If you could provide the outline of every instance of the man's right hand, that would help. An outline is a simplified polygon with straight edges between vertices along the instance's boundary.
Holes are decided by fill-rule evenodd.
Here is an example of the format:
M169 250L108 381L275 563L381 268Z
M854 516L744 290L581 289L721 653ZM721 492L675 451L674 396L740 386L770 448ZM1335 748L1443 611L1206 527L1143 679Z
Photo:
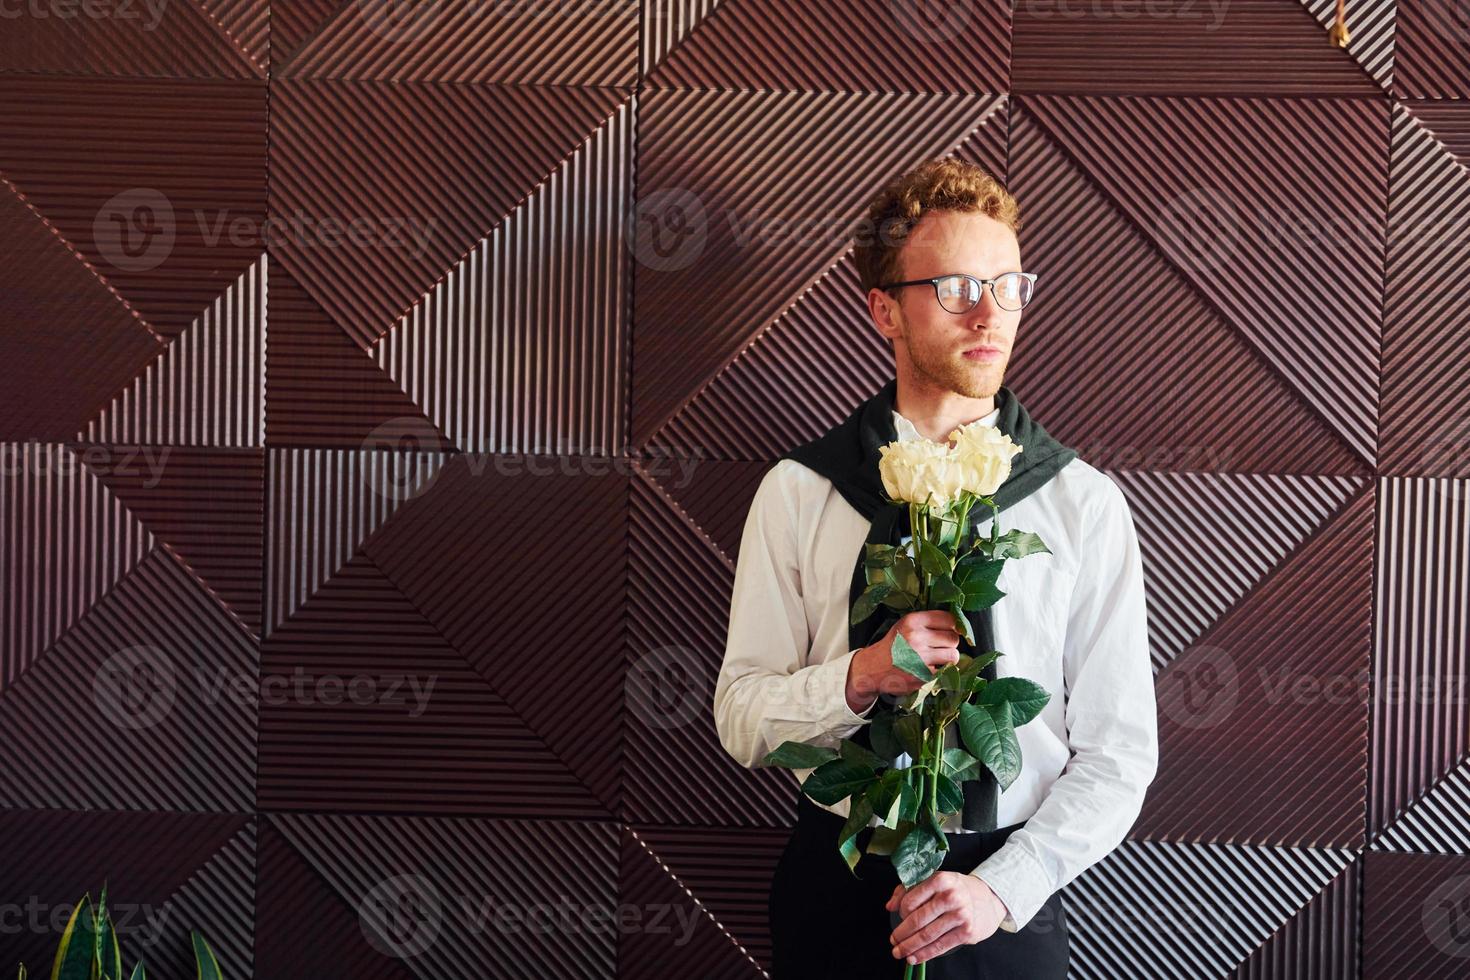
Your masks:
M960 636L956 630L953 616L946 610L929 610L907 613L893 625L881 640L859 650L850 661L846 687L846 697L849 708L859 715L871 707L881 692L900 696L917 690L924 682L907 671L894 667L892 659L892 646L895 635L901 634L930 668L935 670L958 661Z

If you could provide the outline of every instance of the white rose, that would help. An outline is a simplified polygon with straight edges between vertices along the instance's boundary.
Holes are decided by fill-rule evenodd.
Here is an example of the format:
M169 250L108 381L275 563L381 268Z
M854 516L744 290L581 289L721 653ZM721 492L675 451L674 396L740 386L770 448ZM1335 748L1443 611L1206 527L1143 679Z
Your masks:
M904 502L942 506L954 500L961 492L963 474L957 465L957 459L950 446L927 439L894 441L880 448L880 473L885 490L891 499Z
M950 435L962 489L976 495L988 497L994 494L1010 475L1012 458L1023 449L997 428L977 421L956 428Z

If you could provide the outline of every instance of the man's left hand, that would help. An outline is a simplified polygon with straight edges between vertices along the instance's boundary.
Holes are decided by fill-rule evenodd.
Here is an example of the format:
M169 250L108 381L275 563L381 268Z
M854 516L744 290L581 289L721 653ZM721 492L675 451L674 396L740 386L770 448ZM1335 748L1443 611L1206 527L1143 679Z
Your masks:
M960 945L978 942L992 935L1006 915L1005 906L985 882L975 875L952 872L937 872L910 889L900 883L885 907L891 911L897 909L903 919L891 935L895 958L907 958L910 963L921 963L938 956Z

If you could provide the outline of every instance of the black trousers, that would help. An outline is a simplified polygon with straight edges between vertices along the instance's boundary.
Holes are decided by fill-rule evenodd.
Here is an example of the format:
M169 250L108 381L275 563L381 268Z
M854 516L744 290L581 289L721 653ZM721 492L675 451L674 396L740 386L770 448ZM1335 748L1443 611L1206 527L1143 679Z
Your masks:
M773 980L901 980L906 964L893 956L888 938L900 919L884 907L899 882L889 858L864 853L853 875L836 847L843 820L799 794L799 819L777 864L769 900ZM927 980L1066 980L1070 937L1060 894L1054 892L1033 918L1015 934L1000 930L978 943L962 945L928 962ZM997 849L1023 822L984 833L947 834L950 847L940 870L969 873ZM864 829L855 839L860 850L865 849L873 829Z

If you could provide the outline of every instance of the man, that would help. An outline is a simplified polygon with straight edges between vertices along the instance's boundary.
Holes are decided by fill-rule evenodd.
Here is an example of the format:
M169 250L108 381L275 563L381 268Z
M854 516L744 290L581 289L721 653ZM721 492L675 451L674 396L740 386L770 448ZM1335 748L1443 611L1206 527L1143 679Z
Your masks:
M944 826L950 847L942 869L909 890L899 884L888 858L865 854L853 875L836 847L849 805L821 806L798 793L798 821L773 879L770 909L774 977L898 977L905 963L928 962L928 980L944 977L1065 977L1069 934L1058 890L1118 845L1134 822L1157 766L1156 716L1140 551L1126 500L1116 482L1050 437L1002 382L1033 282L1020 263L1017 203L984 169L949 159L930 161L896 179L874 198L855 257L873 324L892 343L896 377L825 436L783 457L765 475L751 504L738 555L726 653L712 704L722 746L748 768L786 739L832 747L859 734L882 696L900 696L919 687L919 680L892 665L892 642L899 632L933 668L957 660L961 641L947 612L909 612L866 643L848 621L864 544L879 526L870 506L879 443L896 438L944 441L957 426L974 421L1024 429L1023 451L997 497L1003 527L1036 532L1052 552L1008 561L997 585L1007 594L990 610L996 675L1028 677L1052 693L1041 715L1017 729L1023 771L990 805L992 823L971 820L969 803Z

